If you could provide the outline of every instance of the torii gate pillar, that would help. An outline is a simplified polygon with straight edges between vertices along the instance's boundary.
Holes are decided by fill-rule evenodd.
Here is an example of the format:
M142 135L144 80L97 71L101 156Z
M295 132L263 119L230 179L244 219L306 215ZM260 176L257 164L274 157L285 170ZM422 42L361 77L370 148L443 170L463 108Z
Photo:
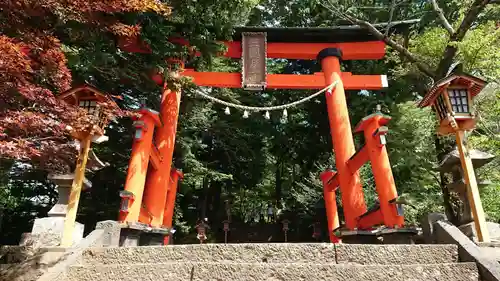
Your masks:
M347 228L354 229L357 223L356 219L367 211L365 200L358 171L353 173L349 170L347 162L355 153L355 149L344 89L341 77L340 60L342 56L342 50L335 48L328 48L322 50L318 55L318 59L321 63L327 86L338 80L336 87L326 92L326 100L332 143L334 148L336 168L338 172L342 203L343 204L345 220ZM328 225L328 229L329 233L333 233L334 227L333 222L337 212L327 205L331 202L325 201L327 211ZM325 199L328 192L336 192L333 190L325 190Z

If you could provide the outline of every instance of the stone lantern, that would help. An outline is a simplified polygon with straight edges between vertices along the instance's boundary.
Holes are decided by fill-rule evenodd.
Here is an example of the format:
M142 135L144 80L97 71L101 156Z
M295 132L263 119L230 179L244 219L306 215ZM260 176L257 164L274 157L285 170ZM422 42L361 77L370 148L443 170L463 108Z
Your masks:
M317 240L319 240L321 237L321 226L320 222L316 222L311 225L313 232L312 237Z
M68 206L69 197L74 178L74 174L49 174L47 178L56 185L58 193L58 200L48 213L48 217L35 219L31 233L23 235L21 242L21 244L31 243L29 241L45 246L56 246L60 244L61 237ZM92 171L97 171L109 165L99 160L93 151L90 151L86 169ZM75 222L72 237L72 243L77 243L83 238L84 228L83 224ZM85 177L82 184L82 191L86 191L91 189L92 183Z
M228 220L224 220L223 223L224 239L225 244L227 244L228 233L230 229L230 221Z
M123 191L120 191L120 198L122 198L119 212L122 213L128 213L131 206L135 199L135 197L133 193L129 191L125 190L121 190Z
M283 227L282 229L284 233L284 238L286 244L287 241L287 234L289 230L289 225L290 221L286 219L285 218L282 222Z
M200 244L204 244L202 243L207 239L206 232L207 228L209 228L208 224L203 220L202 221L195 226L195 227L197 231L197 238L200 242Z
M462 169L460 157L458 150L456 149L446 155L439 167L440 171L446 173L450 173L452 178L452 183L447 185L448 190L455 193L459 196L461 202L458 217L459 228L470 238L477 238L477 234L474 228L474 220L470 203L467 199L467 186L464 177L464 173ZM477 150L471 149L469 152L473 167L475 171L495 159L494 155ZM487 222L487 228L491 238L498 239L498 230L500 225L492 222ZM489 181L479 179L477 184L480 189L490 184Z

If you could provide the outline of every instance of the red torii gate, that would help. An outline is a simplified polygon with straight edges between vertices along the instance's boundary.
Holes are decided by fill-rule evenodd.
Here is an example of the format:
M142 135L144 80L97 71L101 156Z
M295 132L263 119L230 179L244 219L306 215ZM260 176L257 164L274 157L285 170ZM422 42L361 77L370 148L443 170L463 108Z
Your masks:
M325 171L320 175L324 185L324 196L331 242L339 241L333 231L340 227L337 211L335 192L339 186L344 211L346 229L368 229L376 225L384 224L388 227L402 227L405 221L396 202L397 194L385 145L386 124L390 118L379 113L364 118L356 128L356 132L364 132L366 145L359 151L355 150L344 90L377 90L388 86L386 75L357 75L341 71L340 60L365 60L380 59L385 56L385 44L360 28L314 29L302 29L254 28L238 28L234 41L226 42L227 50L223 55L230 58L243 58L243 73L202 72L186 69L178 74L192 77L195 84L200 86L259 89L322 89L336 82L336 86L325 93L337 171ZM141 117L135 123L137 128L125 187L119 221L130 224L139 222L157 228L171 228L178 180L183 175L171 167L181 93L166 88L163 93L160 114L146 109L141 110ZM265 74L265 57L271 58L300 59L306 60L319 59L323 72L309 75L275 74ZM358 169L370 160L379 197L379 207L367 211ZM122 49L133 52L148 52L147 46L124 40L120 44ZM158 84L164 84L159 74L153 78ZM151 161L151 168L148 174L148 165ZM156 138L153 143L153 130Z

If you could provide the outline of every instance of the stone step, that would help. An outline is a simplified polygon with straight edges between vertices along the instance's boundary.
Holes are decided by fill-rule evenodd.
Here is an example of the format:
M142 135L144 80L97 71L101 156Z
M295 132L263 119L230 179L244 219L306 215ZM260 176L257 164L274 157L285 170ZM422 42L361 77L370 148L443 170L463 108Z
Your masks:
M326 280L330 281L341 280L385 281L389 280L394 281L429 281L433 280L446 281L462 281L480 280L475 263L455 263L424 265L373 265L365 266L361 265L297 263L282 264L270 263L243 263L221 262L203 263L175 262L173 263L116 265L98 266L73 266L69 268L64 279L68 281L158 281L184 280L199 281L203 280L232 281L244 280L249 281L265 280L272 281Z
M337 245L324 243L298 244L293 243L289 244L279 243L275 244L226 244L182 245L146 247L126 247L94 248L85 250L79 263L85 265L142 264L151 263L180 262L221 262L225 261L247 263L260 263L264 262L271 263L344 263L364 265L376 264L381 265L408 264L428 264L451 263L458 261L458 250L456 245L379 245L341 244Z

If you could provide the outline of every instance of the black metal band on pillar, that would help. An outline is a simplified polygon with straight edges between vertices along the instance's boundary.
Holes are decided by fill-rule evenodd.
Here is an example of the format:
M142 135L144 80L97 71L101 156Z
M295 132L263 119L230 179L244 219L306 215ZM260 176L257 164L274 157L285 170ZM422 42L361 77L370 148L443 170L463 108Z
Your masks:
M337 57L340 59L342 59L342 50L339 48L325 48L319 52L317 56L317 60L320 61L325 58L328 57L332 56Z

